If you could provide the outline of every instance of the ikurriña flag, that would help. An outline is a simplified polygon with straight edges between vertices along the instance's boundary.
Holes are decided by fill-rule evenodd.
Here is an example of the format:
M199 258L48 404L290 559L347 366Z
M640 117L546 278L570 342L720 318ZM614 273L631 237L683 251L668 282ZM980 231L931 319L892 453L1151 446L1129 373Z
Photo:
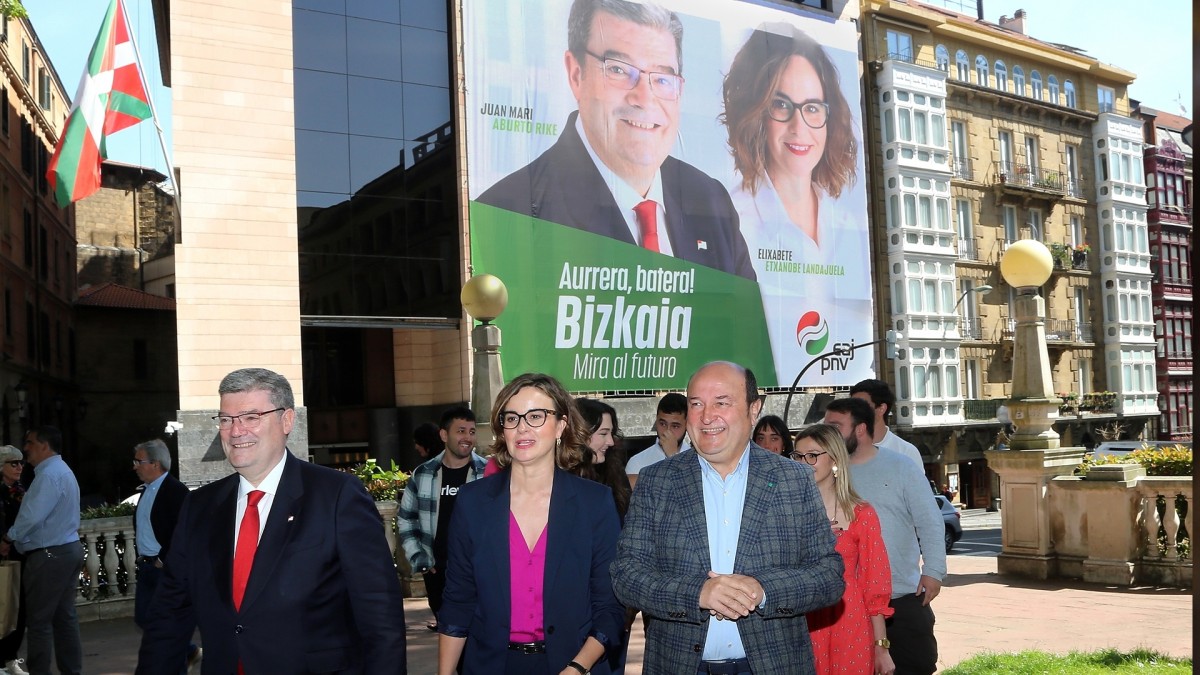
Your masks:
M107 157L105 145L107 136L152 117L153 113L128 25L123 0L111 0L99 33L92 48L70 112L47 171L47 178L54 191L56 201L62 208L99 190L101 161Z

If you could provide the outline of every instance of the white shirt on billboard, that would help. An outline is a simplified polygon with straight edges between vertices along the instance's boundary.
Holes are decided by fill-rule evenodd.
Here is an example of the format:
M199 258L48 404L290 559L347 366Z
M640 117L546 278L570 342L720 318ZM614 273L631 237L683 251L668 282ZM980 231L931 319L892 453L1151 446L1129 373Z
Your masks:
M673 257L673 251L667 231L664 200L661 178L661 171L657 171L649 190L644 197L633 189L602 162L587 139L581 120L577 117L575 127L584 146L609 189L629 228L634 241L639 243L642 239L634 210L636 206L647 199L655 201L657 208L656 222L658 239L658 252Z
M850 205L822 193L819 199L817 241L813 240L791 221L769 177L765 176L754 196L738 185L730 192L759 283L778 381L789 383L816 355L808 352L798 336L798 322L808 311L816 311L829 328L829 339L818 353L828 353L836 343L864 343L872 340L873 329L868 232ZM820 372L820 366L811 367L799 385L849 384L874 375L870 351L858 350L845 369L829 374ZM821 265L824 272L841 265L842 275L806 272L806 265Z

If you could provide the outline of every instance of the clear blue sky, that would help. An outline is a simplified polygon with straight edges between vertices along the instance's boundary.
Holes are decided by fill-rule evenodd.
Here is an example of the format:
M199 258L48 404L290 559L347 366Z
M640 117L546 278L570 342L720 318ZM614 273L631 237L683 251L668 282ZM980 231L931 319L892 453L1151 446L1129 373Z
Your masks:
M1134 4L1121 0L1091 0L1087 2L1062 0L984 0L985 18L993 22L1020 9L1027 10L1026 30L1032 37L1078 47L1099 60L1135 73L1139 77L1130 88L1130 96L1156 109L1192 118L1192 3L1187 0L1153 0ZM109 0L24 0L28 13L68 93L73 98L88 55ZM138 39L153 98L170 147L170 91L161 85L150 0L126 0L132 28ZM118 133L108 141L111 159L166 170L153 125L144 124ZM966 0L964 13L974 14L975 0Z

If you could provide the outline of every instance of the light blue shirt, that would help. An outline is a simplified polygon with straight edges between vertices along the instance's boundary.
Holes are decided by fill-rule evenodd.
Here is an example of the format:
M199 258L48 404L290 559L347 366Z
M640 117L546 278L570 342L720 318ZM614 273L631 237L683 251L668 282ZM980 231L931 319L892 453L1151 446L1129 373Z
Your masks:
M696 453L700 462L711 569L720 574L733 574L745 498L748 472L749 442L736 468L724 479L700 453ZM745 658L746 654L736 621L718 619L710 615L702 658L707 661Z
M165 472L146 486L139 500L136 511L136 550L140 556L157 556L161 551L161 546L154 533L151 521L151 514L157 494L167 474Z
M36 477L23 499L16 521L7 534L19 552L24 553L37 549L67 544L79 540L80 512L80 491L75 476L59 455L52 454L35 468Z

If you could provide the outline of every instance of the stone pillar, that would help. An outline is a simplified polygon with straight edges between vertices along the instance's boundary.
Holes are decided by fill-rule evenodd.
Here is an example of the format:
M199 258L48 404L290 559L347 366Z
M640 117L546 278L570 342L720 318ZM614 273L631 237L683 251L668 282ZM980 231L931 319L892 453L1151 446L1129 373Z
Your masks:
M228 372L245 367L265 367L288 377L298 406L304 406L300 313L294 125L292 7L290 0L269 0L224 6L220 12L221 26L236 26L237 30L214 30L212 3L205 0L172 0L169 4L172 88L173 156L180 175L180 229L175 251L178 351L180 476L190 484L203 483L229 473L211 418L217 411L219 382ZM298 457L308 458L306 415L297 407L297 421L288 445Z
M1001 519L1002 551L998 558L998 569L1000 573L1045 580L1055 575L1056 567L1054 548L1051 538L1050 507L1047 498L1048 485L1053 478L1072 474L1087 450L1078 447L1060 449L989 451L985 453L989 466L1000 478L1002 501Z
M1016 331L1014 338L1012 399L1007 405L1016 430L1009 440L1012 450L1054 449L1059 447L1059 436L1053 429L1061 402L1054 394L1045 333L1045 300L1039 295L1022 292L1015 301Z
M492 408L495 400L505 383L500 356L501 332L497 325L485 323L473 328L471 335L474 349L472 394L471 407L478 420L477 429L476 448L484 455L494 440L491 425Z
M1138 465L1113 464L1092 467L1080 485L1085 492L1084 504L1087 517L1088 556L1082 563L1083 581L1130 587L1134 581L1134 562L1137 558L1140 545L1137 521L1141 505L1137 484L1146 474L1145 468Z

